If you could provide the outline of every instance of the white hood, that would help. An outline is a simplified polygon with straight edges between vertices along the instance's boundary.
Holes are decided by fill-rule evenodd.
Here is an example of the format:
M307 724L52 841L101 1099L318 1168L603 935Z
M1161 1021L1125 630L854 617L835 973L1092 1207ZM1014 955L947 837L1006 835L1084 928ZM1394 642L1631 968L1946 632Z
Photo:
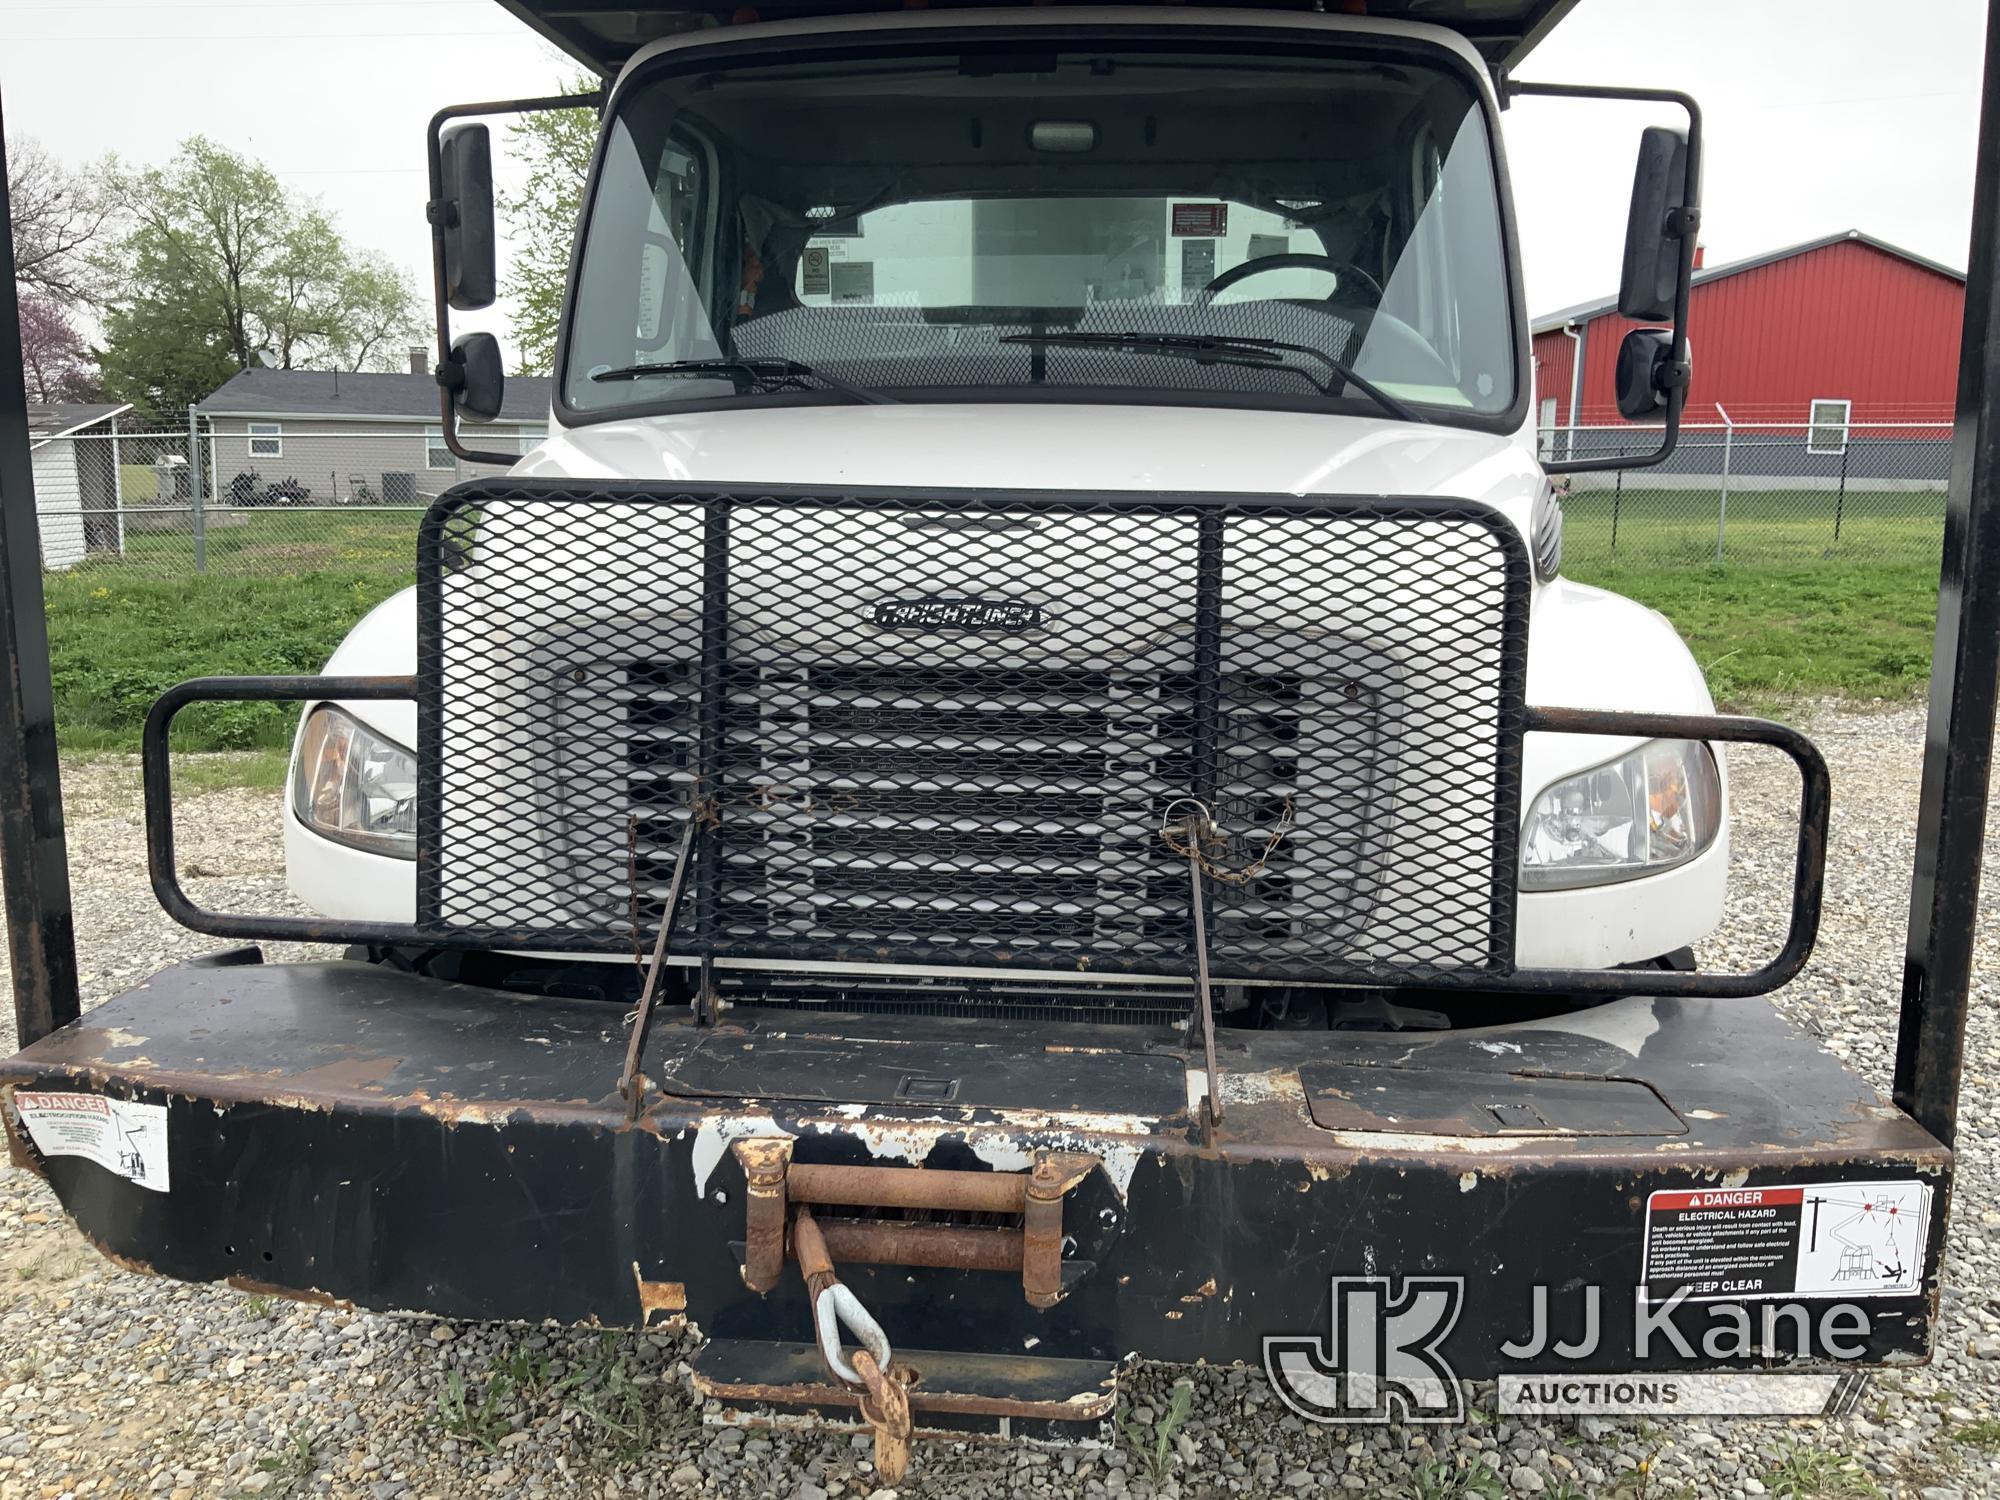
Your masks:
M1542 479L1526 439L1372 418L1236 409L1018 404L914 404L751 409L643 418L552 431L552 439L514 470L521 475L809 486L960 487L1026 490L1199 492L1432 496L1484 501L1504 510L1522 526Z

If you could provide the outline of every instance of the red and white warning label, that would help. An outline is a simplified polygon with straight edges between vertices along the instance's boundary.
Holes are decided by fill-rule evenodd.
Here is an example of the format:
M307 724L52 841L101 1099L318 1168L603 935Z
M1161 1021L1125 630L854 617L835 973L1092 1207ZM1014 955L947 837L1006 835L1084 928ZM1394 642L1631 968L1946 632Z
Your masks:
M167 1113L165 1105L120 1100L84 1093L17 1091L13 1097L15 1108L34 1143L44 1156L81 1156L141 1186L160 1192L168 1192Z
M1751 1298L1867 1297L1913 1295L1921 1290L1933 1189L1917 1181L1878 1181L1654 1192L1649 1196L1642 1276L1648 1302L1664 1302L1683 1289L1690 1301Z

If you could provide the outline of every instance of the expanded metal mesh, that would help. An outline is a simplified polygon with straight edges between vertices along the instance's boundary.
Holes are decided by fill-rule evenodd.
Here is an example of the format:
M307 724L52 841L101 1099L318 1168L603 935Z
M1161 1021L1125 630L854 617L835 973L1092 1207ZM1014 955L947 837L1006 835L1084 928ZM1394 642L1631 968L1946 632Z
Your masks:
M669 493L494 481L462 487L433 509L420 543L420 924L563 948L624 949L655 930L683 830L697 830L673 950L731 957L1186 974L1192 951L1191 839L1203 868L1211 961L1218 977L1356 978L1506 968L1511 960L1527 573L1520 539L1505 520L1472 504L1231 498Z

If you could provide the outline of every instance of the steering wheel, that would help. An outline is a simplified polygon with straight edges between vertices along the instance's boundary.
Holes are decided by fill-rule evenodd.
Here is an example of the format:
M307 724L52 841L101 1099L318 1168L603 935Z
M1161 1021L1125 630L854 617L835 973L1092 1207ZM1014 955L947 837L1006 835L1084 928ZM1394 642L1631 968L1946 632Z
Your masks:
M1288 269L1319 269L1333 274L1341 284L1327 301L1340 297L1350 278L1371 294L1375 304L1380 305L1386 293L1376 279L1357 266L1323 254L1299 252L1289 252L1248 260L1217 275L1199 293L1206 300L1250 277L1272 271Z

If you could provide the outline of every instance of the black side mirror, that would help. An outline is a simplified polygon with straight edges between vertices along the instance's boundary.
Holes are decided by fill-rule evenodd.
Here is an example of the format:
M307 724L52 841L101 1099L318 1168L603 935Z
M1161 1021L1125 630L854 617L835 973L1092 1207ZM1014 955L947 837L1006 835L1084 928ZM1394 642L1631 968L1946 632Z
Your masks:
M504 390L504 374L501 347L493 334L481 331L463 334L453 341L445 382L452 393L453 404L459 415L468 421L491 422L500 415Z
M461 124L444 131L439 140L442 194L432 211L439 216L443 240L446 295L452 308L475 311L493 305L497 296L495 211L489 128L482 124Z
M1642 132L1629 213L1617 311L1629 318L1648 321L1673 318L1685 237L1693 231L1685 222L1688 135L1683 130L1653 125Z
M1615 398L1620 415L1627 420L1641 420L1666 408L1675 390L1687 386L1692 359L1677 365L1673 358L1673 335L1671 330L1644 328L1629 331L1621 342L1615 368Z

